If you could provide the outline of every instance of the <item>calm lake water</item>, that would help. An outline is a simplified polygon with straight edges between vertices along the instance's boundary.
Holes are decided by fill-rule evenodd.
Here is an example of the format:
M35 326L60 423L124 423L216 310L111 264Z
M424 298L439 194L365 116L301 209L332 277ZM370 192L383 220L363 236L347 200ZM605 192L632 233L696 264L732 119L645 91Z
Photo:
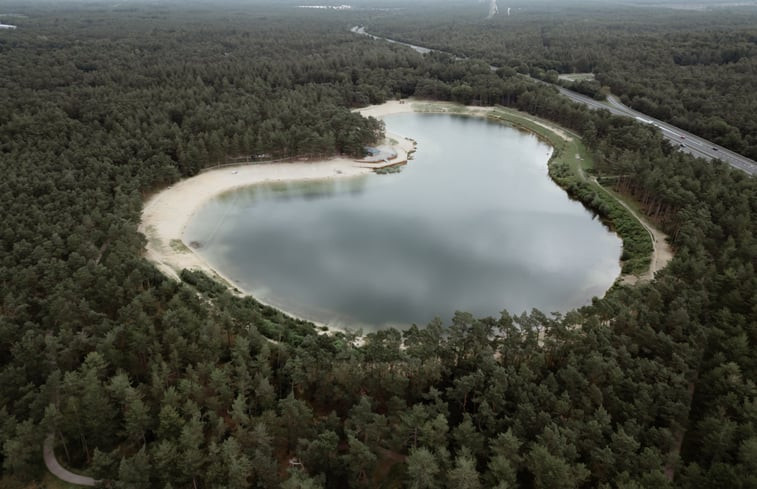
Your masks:
M221 195L204 206L187 226L183 241L203 244L199 251L212 266L237 282L238 286L259 299L302 317L341 327L362 327L367 330L393 325L425 324L436 316L448 321L457 309L479 316L497 315L504 309L517 314L535 307L545 312L570 310L604 294L620 272L621 240L549 179L546 164L552 149L531 135L481 119L429 114L402 114L385 118L387 130L419 141L416 156L399 174L377 175L331 181L259 185Z

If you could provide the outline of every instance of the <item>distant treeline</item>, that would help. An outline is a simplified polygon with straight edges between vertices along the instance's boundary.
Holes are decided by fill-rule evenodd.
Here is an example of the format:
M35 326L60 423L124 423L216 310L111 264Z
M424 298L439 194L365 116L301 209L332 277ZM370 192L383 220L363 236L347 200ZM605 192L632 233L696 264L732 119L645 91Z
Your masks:
M677 9L610 6L597 2L583 7L534 5L513 10L512 16L500 15L486 21L472 8L451 7L437 11L406 10L399 14L373 17L367 25L372 32L405 41L482 59L511 70L556 82L558 74L590 72L596 74L596 81L583 81L566 84L581 93L602 98L610 91L620 96L624 103L640 111L673 124L757 160L757 97L753 96L757 88L757 9L750 7L713 8L702 11Z
M121 12L96 5L78 10L30 10L22 29L0 36L0 209L0 487L23 488L42 477L41 444L48 432L56 434L56 453L64 464L103 480L115 488L230 488L405 487L422 488L757 487L757 427L757 314L756 241L757 183L742 173L674 151L651 127L573 105L554 91L507 72L491 73L484 62L452 60L349 34L347 27L361 22L360 14L263 7L181 13L165 7L138 5ZM381 134L381 125L350 113L352 107L408 95L516 107L551 119L582 134L595 154L598 173L639 203L672 237L677 256L654 282L634 288L617 287L588 307L559 317L540 312L479 319L464 313L403 331L388 329L357 340L355 334L320 335L315 327L248 298L238 298L197 272L182 272L182 284L167 279L142 257L144 238L136 231L146 194L239 153L283 155L353 153Z

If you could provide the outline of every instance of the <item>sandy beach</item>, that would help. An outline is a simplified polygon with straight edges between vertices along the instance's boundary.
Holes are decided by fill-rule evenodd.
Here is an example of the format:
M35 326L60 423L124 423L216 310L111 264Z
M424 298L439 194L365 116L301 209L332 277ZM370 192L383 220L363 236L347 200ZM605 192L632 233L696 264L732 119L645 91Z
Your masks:
M340 157L315 161L304 161L248 164L229 166L207 171L166 188L154 195L145 202L139 229L147 238L145 257L167 276L178 280L182 268L200 270L219 281L246 294L250 293L229 277L212 268L206 261L183 242L184 230L197 210L214 197L234 189L264 183L282 181L308 181L329 179L348 178L369 174L376 168L407 163L409 153L415 150L415 142L406 135L387 133L385 141L379 147L397 154L389 160L374 162ZM405 100L401 101L394 100L378 105L369 106L356 111L366 117L371 116L379 119L392 114L416 112L441 113L459 113L471 116L486 117L493 108L483 107L464 107L451 104ZM567 140L573 139L558 127L534 120ZM667 261L662 259L658 267L664 266Z
M147 238L146 257L158 267L163 273L178 280L180 271L185 268L202 270L233 285L231 281L212 270L201 257L183 244L182 239L185 227L195 213L205 202L222 193L233 189L261 183L281 181L302 181L335 178L345 178L370 173L369 168L359 166L354 160L342 158L320 161L261 164L242 166L235 166L209 171L179 182L152 196L145 204L139 229Z
M378 168L407 163L408 157L415 149L415 144L410 135L401 135L387 132L385 141L379 143L378 148L397 154L389 160L371 162L347 158L333 158L316 161L311 160L305 161L245 164L224 167L207 171L168 187L149 198L145 203L139 230L147 239L145 255L164 275L179 281L181 269L199 270L243 295L251 293L230 276L216 270L183 241L184 230L193 216L206 202L223 193L234 189L258 184L281 181L309 181L329 179L348 178L369 174ZM429 113L458 113L470 116L486 117L493 108L487 107L460 106L456 104L407 100L394 100L378 105L373 105L355 110L364 116L381 119L389 115L414 112ZM280 304L269 304L297 317ZM312 318L302 318L323 326ZM549 127L556 132L561 131L555 127ZM328 326L331 331L339 327Z
M355 177L368 174L377 168L405 163L414 147L413 141L396 134L388 134L384 146L390 146L397 155L389 161L373 163L347 158L334 158L316 161L300 161L229 166L205 172L177 183L155 194L145 202L139 230L148 239L144 256L166 275L177 280L182 269L193 269L203 271L210 276L244 292L241 287L228 277L215 270L198 254L183 243L184 230L194 214L203 204L218 195L234 189L262 183L282 181L306 181ZM380 105L371 106L358 110L361 114L378 118L393 114L413 111L412 104L393 101Z
M219 194L238 188L263 183L281 181L300 181L345 178L368 174L374 169L408 162L408 154L414 150L414 142L403 135L387 133L383 147L390 147L397 155L388 161L374 163L346 158L334 158L317 161L308 161L230 166L208 171L177 183L159 192L148 199L144 206L139 231L147 237L146 258L152 262L166 275L178 280L180 271L184 268L202 270L211 276L237 288L241 288L231 280L210 267L202 258L183 243L182 237L186 226L196 211L206 202ZM367 117L371 116L380 119L388 115L413 112L456 113L462 110L468 116L485 116L493 109L489 107L464 107L451 104L405 100L393 100L379 105L372 105L356 111ZM557 132L560 128L548 127Z

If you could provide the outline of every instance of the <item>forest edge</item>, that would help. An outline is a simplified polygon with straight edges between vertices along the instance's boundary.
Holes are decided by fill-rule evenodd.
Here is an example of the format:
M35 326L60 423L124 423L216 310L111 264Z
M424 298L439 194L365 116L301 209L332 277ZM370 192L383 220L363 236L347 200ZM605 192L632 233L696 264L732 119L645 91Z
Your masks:
M414 141L391 133L391 140L398 157L382 165L370 164L346 157L310 161L290 160L286 162L243 164L211 170L181 181L151 196L144 204L139 230L146 238L145 257L165 275L180 282L181 270L198 270L240 295L249 295L235 277L218 272L181 240L185 229L197 210L207 201L220 194L234 189L261 183L301 181L347 178L368 174L382 166L389 166L405 163L414 149ZM409 99L391 101L355 110L365 117L382 118L387 115L412 112L427 113L445 113L484 118L530 132L554 148L549 164L551 178L573 197L590 207L580 196L572 193L569 186L570 181L555 175L552 171L556 164L568 162L571 168L571 177L602 192L618 203L623 212L627 213L642 226L650 241L652 256L639 257L648 267L623 272L615 283L631 284L652 279L655 272L663 268L672 257L665 235L642 218L618 195L599 184L596 179L586 177L583 165L590 157L579 136L550 122L522 112L502 107L465 106L447 102L435 102ZM613 225L612 217L601 216L606 224L610 227L627 243L622 231ZM287 315L299 319L296 315L284 310ZM329 326L313 322L322 328ZM266 304L278 308L276 304Z

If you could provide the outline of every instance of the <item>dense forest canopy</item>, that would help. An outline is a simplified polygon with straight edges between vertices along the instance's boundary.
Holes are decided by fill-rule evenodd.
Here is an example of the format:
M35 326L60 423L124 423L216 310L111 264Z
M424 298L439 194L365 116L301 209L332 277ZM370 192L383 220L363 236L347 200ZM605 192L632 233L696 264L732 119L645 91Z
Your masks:
M751 95L757 90L757 8L753 6L710 8L689 10L600 4L578 6L555 3L513 6L510 16L501 14L489 19L468 6L456 4L436 9L409 9L400 13L375 13L366 24L371 32L422 45L484 59L493 64L556 82L558 74L593 73L597 81L570 84L571 88L588 94L602 96L606 87L635 109L673 124L753 159L757 159L757 122L753 116L757 108L757 99Z
M757 276L757 183L745 174L674 151L653 128L571 104L549 87L534 84L510 70L489 71L489 54L459 62L440 54L422 56L406 48L349 34L348 28L387 13L306 11L273 5L178 9L165 4L4 5L27 16L15 19L18 30L0 32L0 207L0 486L23 487L44 476L40 445L49 432L55 434L58 458L66 465L121 488L372 487L462 488L683 487L757 488ZM359 339L352 333L322 335L313 325L290 318L249 298L238 298L200 273L185 271L180 284L166 278L141 257L145 239L136 232L143 200L153 191L234 155L263 153L277 156L352 153L381 133L380 123L355 116L349 108L409 95L470 103L507 105L551 119L581 134L596 156L596 175L633 199L671 235L677 256L655 281L634 288L618 286L588 307L558 317L538 312L479 319L464 313L405 330L384 330ZM733 29L678 28L668 34L650 24L650 42L664 38L718 36L729 44L747 29L736 20ZM464 52L475 23L462 16L445 22L448 48ZM582 33L625 45L628 28L581 29ZM743 82L741 70L725 71L716 87ZM589 205L596 198L578 184L568 189ZM548 58L538 50L520 61L537 66ZM415 33L434 35L430 20ZM743 141L756 135L739 127ZM567 22L561 29L580 39Z

